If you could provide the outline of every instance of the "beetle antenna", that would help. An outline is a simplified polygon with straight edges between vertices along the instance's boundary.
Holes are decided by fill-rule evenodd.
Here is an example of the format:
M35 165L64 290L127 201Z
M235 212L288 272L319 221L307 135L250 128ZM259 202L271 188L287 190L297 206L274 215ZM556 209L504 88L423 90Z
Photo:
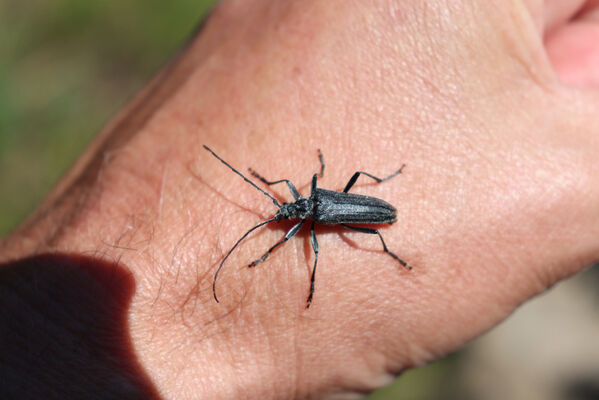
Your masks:
M216 282L219 274L224 264L227 259L238 245L252 232L258 228L269 223L277 220L276 217L260 223L249 230L238 240L228 252L221 262L215 274L213 282L213 296L217 303L219 302L216 293Z
M232 171L240 176L248 183L268 197L273 201L274 205L278 207L278 208L282 208L279 202L272 196L260 188L241 173L225 161L215 153L215 152L205 145L203 145L203 147L222 163L232 170Z

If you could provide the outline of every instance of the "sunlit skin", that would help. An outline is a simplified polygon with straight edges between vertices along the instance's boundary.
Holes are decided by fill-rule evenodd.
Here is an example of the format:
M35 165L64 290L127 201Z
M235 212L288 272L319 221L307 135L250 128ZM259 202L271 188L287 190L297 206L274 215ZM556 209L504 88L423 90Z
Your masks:
M599 1L377 1L373 2L240 0L220 3L198 35L98 137L35 213L0 245L2 262L48 252L83 255L111 262L116 275L130 274L130 302L109 302L110 291L98 290L97 304L120 304L126 317L118 336L98 334L98 343L109 345L118 337L132 346L130 355L153 389L164 399L229 398L325 398L333 394L362 395L390 382L400 371L438 359L496 325L523 302L599 259L599 117ZM248 166L272 179L289 178L304 197L309 195L311 177L318 168L315 150L321 148L328 167L318 186L340 191L356 169L383 176L406 164L402 176L379 185L360 180L352 191L384 199L397 208L397 222L380 230L388 244L414 267L409 272L381 250L379 238L331 226L316 227L320 249L316 296L309 311L305 305L313 257L308 226L253 269L246 267L289 231L293 222L274 222L249 236L228 260L219 277L219 304L213 299L212 278L223 256L248 228L276 214L272 201L231 173L201 147L207 144L245 172ZM67 346L47 354L75 369L81 356ZM57 394L72 382L57 369L51 373ZM43 337L46 314L33 313L34 325ZM284 185L271 190L280 201L292 201ZM27 291L44 304L53 291ZM32 376L45 376L38 359L31 360ZM114 377L117 372L99 365L95 376ZM56 329L79 332L66 321Z

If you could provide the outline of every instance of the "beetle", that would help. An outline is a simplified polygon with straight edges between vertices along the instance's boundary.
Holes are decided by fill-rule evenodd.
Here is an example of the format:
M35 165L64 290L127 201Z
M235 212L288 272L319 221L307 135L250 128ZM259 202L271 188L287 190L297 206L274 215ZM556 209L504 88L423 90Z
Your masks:
M340 225L348 229L368 234L377 234L382 244L383 250L409 271L413 268L389 249L378 229L349 225L347 224L392 224L396 219L396 208L383 200L370 196L348 193L361 174L369 177L379 183L386 181L402 173L405 164L392 174L382 179L363 171L358 171L353 174L342 192L323 189L317 187L317 178L323 176L325 167L323 156L319 148L318 155L321 166L320 171L312 176L310 197L302 197L291 181L287 179L269 181L249 167L249 172L266 185L270 186L281 183L286 183L294 199L293 202L282 204L272 196L263 190L224 160L204 144L203 147L222 163L259 191L271 199L278 210L274 217L262 222L248 230L233 246L224 257L215 273L212 286L214 299L219 302L216 292L216 282L219 274L225 262L238 245L253 231L271 222L287 219L300 219L286 234L283 239L277 242L271 247L259 258L250 263L247 267L253 267L266 260L273 250L295 236L307 220L311 218L310 238L315 258L310 280L310 288L306 308L310 307L314 293L315 274L317 266L319 249L315 231L315 223L330 225Z

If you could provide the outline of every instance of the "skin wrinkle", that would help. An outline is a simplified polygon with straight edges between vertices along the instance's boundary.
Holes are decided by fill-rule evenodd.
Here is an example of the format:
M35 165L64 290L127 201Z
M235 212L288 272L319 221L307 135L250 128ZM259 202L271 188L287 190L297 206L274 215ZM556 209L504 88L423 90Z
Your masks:
M520 32L520 35L517 34L509 36L510 42L510 47L518 49L515 59L517 59L535 83L546 90L552 90L556 80L556 75L547 56L546 52L543 45L543 38L535 34L534 23L529 13L524 10L524 6L518 8L517 17L510 21L518 21L520 29L515 29L514 32ZM522 45L522 38L526 38L529 42L528 49Z
M164 194L166 182L166 178L168 173L168 164L163 168L162 173L161 180L160 191L157 209L157 218L160 219L162 215L164 198Z

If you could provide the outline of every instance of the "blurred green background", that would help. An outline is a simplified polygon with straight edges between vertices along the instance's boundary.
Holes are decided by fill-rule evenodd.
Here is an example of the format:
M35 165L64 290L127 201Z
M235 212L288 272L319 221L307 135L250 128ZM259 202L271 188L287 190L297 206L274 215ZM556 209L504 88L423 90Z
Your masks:
M0 5L0 189L0 235L6 234L36 206L95 134L143 85L181 45L214 1L178 0L169 2L150 0L121 2L61 0L45 1L1 0Z

